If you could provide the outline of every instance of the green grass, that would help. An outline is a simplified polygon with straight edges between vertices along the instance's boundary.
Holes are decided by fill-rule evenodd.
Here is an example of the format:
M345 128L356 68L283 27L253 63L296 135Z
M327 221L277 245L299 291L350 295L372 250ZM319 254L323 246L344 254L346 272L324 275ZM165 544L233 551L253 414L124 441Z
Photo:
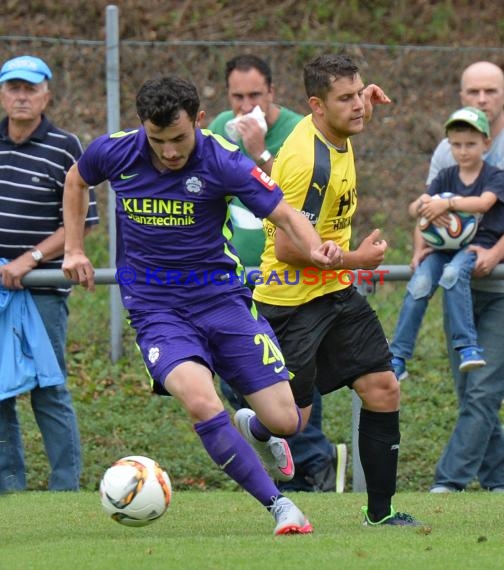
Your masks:
M259 569L290 570L297 567L322 570L371 568L377 570L429 568L476 570L502 568L504 509L504 498L483 492L439 496L419 493L403 493L396 497L396 507L420 517L425 526L417 528L367 528L361 526L360 506L366 501L362 494L296 494L295 499L308 515L315 529L314 535L277 537L272 536L273 520L251 497L242 492L218 491L205 493L187 491L175 492L172 503L166 515L148 527L128 528L113 522L102 510L97 492L66 493L30 492L0 496L0 568L12 570L80 570L123 569L246 570Z

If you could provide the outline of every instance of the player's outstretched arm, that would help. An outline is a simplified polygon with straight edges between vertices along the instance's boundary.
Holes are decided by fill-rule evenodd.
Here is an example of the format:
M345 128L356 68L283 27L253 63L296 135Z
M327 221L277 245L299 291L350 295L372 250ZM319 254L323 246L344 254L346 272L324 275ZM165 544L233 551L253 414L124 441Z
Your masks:
M325 269L333 269L341 267L343 253L340 247L332 241L322 242L319 236L305 216L295 210L286 202L282 200L267 218L277 226L275 241L275 255L279 260L292 265L303 267L312 265Z
M64 190L63 201L63 214L65 233L65 251L62 269L66 278L79 283L88 290L94 290L94 268L84 252L85 221L89 203L89 194L88 185L81 177L76 164L74 164L67 173Z

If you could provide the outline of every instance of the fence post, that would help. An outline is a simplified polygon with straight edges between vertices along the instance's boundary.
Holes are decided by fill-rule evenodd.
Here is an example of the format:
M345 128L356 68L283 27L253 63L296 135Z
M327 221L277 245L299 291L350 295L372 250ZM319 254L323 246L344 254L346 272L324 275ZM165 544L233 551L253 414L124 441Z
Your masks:
M118 7L110 4L106 9L106 67L107 115L108 133L117 132L120 128L119 57L119 22ZM118 284L113 284L110 288L110 352L112 362L116 362L121 356L123 351L122 342L122 305ZM111 266L115 267L116 245L115 210L115 195L108 182L108 212L109 234L109 262Z

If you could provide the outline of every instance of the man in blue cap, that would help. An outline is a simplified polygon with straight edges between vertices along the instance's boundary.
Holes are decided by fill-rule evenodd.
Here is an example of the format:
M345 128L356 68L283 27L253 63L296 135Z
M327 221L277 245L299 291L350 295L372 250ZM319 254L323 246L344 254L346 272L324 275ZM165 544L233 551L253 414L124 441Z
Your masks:
M16 80L21 80L36 85L46 82L52 78L52 72L44 61L38 57L28 56L20 56L5 62L0 72L1 82ZM47 82L45 86L47 89Z
M0 102L7 115L0 123L0 264L0 286L9 291L23 290L22 278L34 268L61 269L64 244L62 209L63 187L66 173L82 154L82 147L77 137L54 126L43 114L50 100L49 81L53 75L47 64L38 57L23 55L6 61L0 71ZM49 490L78 490L81 464L79 430L70 394L65 385L66 374L65 351L68 312L67 303L69 287L32 287L29 291L42 320L41 334L45 331L54 351L59 381L48 381L37 367L31 375L20 375L24 362L11 362L11 369L6 362L7 347L27 340L13 338L20 332L6 327L2 332L0 392L0 492L24 490L26 485L23 445L16 410L16 395L29 391L33 411L42 436L51 469L48 485ZM87 220L88 227L98 222L95 199L92 195ZM27 361L30 357L24 346L18 357Z

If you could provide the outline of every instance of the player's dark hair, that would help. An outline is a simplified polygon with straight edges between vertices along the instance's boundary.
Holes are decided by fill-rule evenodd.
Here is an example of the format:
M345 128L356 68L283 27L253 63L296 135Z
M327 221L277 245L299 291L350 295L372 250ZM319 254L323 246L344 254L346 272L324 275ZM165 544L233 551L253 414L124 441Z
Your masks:
M314 96L324 100L330 90L333 81L341 77L348 77L352 78L359 73L359 69L349 56L342 54L324 54L315 58L306 64L304 68L304 80L305 90L308 97Z
M225 75L226 87L228 87L228 79L231 72L235 70L244 71L248 71L251 69L256 69L265 78L267 86L271 88L272 82L272 72L267 62L259 57L251 54L244 54L236 56L227 62L225 68Z
M167 76L146 81L137 93L136 102L137 113L142 123L149 119L157 127L167 127L177 120L181 110L184 110L192 121L196 121L200 103L196 87L191 82L176 76Z

